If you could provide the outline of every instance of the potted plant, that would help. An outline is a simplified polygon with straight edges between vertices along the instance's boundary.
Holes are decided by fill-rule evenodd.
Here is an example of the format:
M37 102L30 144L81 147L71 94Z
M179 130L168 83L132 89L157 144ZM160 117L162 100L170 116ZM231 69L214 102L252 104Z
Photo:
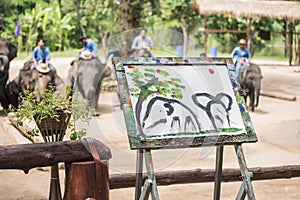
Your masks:
M94 111L88 106L89 102L87 101L79 101L76 94L72 96L72 91L70 87L66 86L66 94L62 95L59 91L58 93L53 86L48 87L50 88L45 89L41 92L36 90L31 92L26 90L24 98L23 96L21 103L18 108L13 111L16 117L16 123L18 126L22 126L24 120L34 121L37 126L31 130L27 131L28 136L38 136L40 132L45 142L52 142L59 141L63 140L64 135L67 128L71 129L70 139L73 140L80 139L87 133L83 130L76 130L75 122L79 120L83 122L88 122L92 119L91 113Z
M16 123L18 126L22 126L24 120L35 121L37 127L36 127L26 133L30 136L38 136L40 132L45 142L54 142L63 140L67 128L71 129L70 140L80 139L87 133L83 130L77 131L74 123L78 120L85 122L89 122L91 119L92 108L89 107L89 101L79 101L76 94L72 96L72 92L70 87L66 87L66 94L64 95L56 91L54 87L50 86L49 88L39 91L26 91L21 103L17 109L13 111L16 117ZM59 181L58 164L51 166L51 178L49 199L61 199L61 194Z

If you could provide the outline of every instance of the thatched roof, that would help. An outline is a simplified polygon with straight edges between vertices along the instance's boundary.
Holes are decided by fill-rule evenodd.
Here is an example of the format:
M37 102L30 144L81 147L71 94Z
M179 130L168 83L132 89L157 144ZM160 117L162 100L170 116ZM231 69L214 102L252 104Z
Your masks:
M284 1L275 1L243 0L195 0L195 5L198 9L200 14L207 16L215 14L229 14L238 17L244 16L249 17L265 17L274 19L277 18L293 20L300 20L300 2Z

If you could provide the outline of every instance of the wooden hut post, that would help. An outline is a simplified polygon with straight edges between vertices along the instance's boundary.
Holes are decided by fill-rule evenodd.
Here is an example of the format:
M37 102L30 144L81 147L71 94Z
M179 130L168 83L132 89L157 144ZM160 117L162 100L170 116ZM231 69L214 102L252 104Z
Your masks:
M289 55L288 53L289 57L289 63L290 67L292 65L293 53L293 22L290 22L289 20L288 25L288 49Z
M253 18L249 17L247 19L247 46L252 56L253 54L252 39L252 32L251 27L252 23L252 19Z

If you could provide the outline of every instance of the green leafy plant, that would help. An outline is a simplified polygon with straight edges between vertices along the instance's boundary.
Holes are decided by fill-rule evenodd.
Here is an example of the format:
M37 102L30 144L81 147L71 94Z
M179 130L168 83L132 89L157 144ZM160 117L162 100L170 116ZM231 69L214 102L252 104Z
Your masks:
M71 114L71 119L68 121L67 126L71 131L70 139L72 140L81 139L87 133L83 130L76 131L75 122L79 120L83 122L89 122L92 118L93 109L89 107L89 101L80 101L77 94L72 95L72 91L70 87L66 86L66 95L62 95L59 91L55 91L55 87L51 86L50 87L41 91L26 91L25 95L22 99L21 103L18 108L13 111L16 117L16 124L19 126L23 126L23 122L26 118L30 121L35 121L36 124L41 123L43 119L50 118L54 119L59 122L61 113L67 113ZM38 136L40 132L36 126L35 128L26 132L30 136Z

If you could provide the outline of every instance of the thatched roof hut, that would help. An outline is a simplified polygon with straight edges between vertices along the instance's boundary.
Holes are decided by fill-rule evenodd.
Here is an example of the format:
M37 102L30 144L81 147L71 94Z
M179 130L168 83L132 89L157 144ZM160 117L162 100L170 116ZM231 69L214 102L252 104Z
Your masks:
M300 2L284 1L270 1L262 0L264 1L256 0L199 0L195 0L195 5L198 9L200 14L207 16L215 14L229 14L238 17L244 16L249 17L265 17L274 19L277 18L292 20L300 20Z
M234 17L247 17L247 45L250 50L252 49L251 23L253 18L266 17L272 19L286 19L290 23L300 20L300 2L291 1L263 0L194 0L194 7L199 10L199 13L207 18L208 16L213 15L219 14L224 15L230 15ZM289 26L288 36L289 62L291 66L292 59L293 45L293 37L294 31L292 27L293 26ZM298 51L300 52L300 41L298 44ZM300 64L300 53L298 55L298 61ZM205 38L205 43L204 45L207 50L206 40ZM206 34L210 31L204 29ZM219 32L224 31L223 29Z

